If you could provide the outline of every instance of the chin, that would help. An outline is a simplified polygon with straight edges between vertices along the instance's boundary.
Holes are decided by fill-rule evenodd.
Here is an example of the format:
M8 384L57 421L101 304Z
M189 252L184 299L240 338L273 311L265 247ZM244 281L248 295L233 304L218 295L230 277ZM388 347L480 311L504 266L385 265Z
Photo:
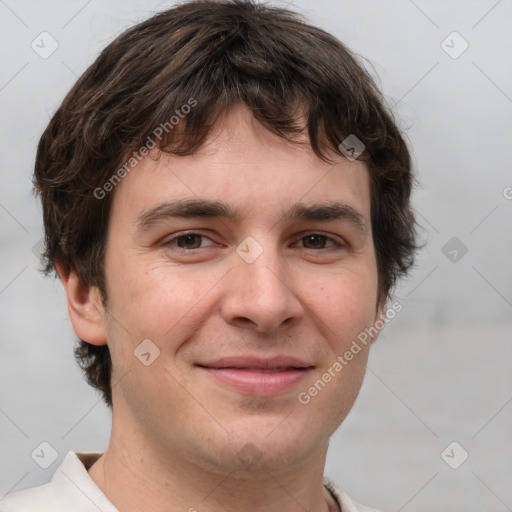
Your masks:
M327 449L327 445L330 434L316 429L307 418L299 419L294 417L294 412L287 417L283 413L261 418L253 416L245 417L233 422L225 428L233 435L218 439L208 446L210 453L225 470L241 472L240 477L244 474L251 475L260 472L268 477L268 473L277 474L303 463L316 453ZM210 450L215 450L215 445L218 451L213 455Z

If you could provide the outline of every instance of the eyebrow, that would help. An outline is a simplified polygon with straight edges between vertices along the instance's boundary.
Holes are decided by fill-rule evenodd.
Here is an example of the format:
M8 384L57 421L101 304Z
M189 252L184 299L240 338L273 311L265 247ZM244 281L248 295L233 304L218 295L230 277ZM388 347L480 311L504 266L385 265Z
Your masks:
M328 221L339 220L344 220L350 222L360 231L365 235L368 229L365 216L353 207L347 204L339 202L324 203L307 205L301 203L294 205L284 217L286 219L315 220L324 220Z
M140 214L136 222L139 231L145 231L157 223L174 217L181 218L223 218L233 221L239 221L242 216L240 212L228 204L220 202L201 199L182 199L162 203ZM322 220L326 221L343 220L352 224L363 234L367 234L368 228L365 216L348 204L335 201L308 205L301 203L294 204L285 214L282 220Z

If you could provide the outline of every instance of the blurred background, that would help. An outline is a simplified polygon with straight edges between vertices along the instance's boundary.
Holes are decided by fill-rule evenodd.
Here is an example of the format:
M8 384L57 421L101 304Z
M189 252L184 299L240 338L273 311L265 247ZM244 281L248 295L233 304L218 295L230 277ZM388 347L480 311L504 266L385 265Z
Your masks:
M325 473L357 500L388 511L429 512L433 510L502 512L512 510L512 169L512 30L512 0L447 1L435 0L300 0L273 3L300 11L314 23L337 36L357 53L380 85L394 115L411 143L419 184L413 197L426 244L409 279L399 284L392 300L399 300L404 308L387 325L372 349L366 379L353 411L332 438ZM103 47L124 29L175 3L144 0L47 0L0 0L0 496L49 481L67 451L103 451L108 444L111 417L100 398L84 381L72 353L75 337L68 319L61 282L40 275L38 256L42 234L41 209L30 188L37 140L66 93ZM30 456L45 442L54 447L56 460L45 470Z

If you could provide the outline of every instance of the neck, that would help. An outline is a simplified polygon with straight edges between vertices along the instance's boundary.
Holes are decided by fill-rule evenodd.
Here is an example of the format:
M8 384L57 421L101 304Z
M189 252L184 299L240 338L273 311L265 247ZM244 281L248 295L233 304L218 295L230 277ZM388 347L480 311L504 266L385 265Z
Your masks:
M112 436L108 449L89 470L89 475L116 508L125 512L133 512L143 510L147 512L222 512L240 510L250 510L254 512L267 512L274 509L283 512L296 512L301 509L316 512L330 512L339 510L337 504L323 485L323 472L327 448L287 470L266 468L257 470L235 468L231 470L217 471L192 462L190 457L184 456L179 450L173 451L158 450L146 442L146 437L139 434L129 439L120 438L113 422Z

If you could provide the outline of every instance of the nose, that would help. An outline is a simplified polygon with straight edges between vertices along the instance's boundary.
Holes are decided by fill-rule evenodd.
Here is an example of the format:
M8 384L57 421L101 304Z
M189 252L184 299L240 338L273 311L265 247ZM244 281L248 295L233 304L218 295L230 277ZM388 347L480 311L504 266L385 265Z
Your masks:
M295 289L293 275L290 269L283 260L278 248L271 249L270 244L266 244L261 255L250 264L235 254L237 260L233 269L230 273L229 282L221 309L221 314L224 320L231 325L242 328L251 329L261 333L272 333L284 327L297 323L304 314L304 309Z

